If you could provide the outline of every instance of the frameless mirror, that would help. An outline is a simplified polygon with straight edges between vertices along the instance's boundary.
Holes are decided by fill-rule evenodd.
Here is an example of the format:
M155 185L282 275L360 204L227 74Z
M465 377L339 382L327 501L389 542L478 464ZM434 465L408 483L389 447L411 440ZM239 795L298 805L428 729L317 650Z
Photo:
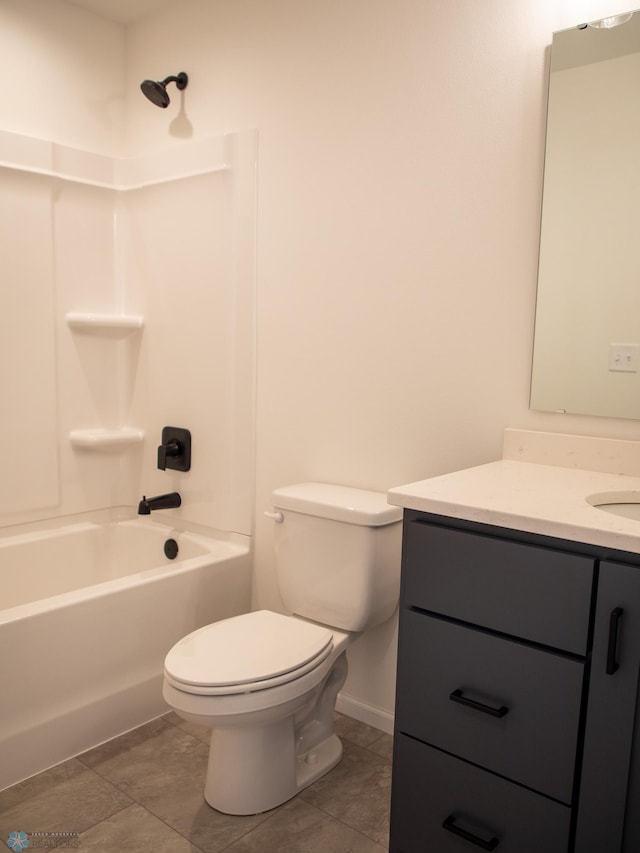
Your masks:
M552 41L538 285L531 392L531 409L626 418L640 417L640 12L628 13L555 33Z

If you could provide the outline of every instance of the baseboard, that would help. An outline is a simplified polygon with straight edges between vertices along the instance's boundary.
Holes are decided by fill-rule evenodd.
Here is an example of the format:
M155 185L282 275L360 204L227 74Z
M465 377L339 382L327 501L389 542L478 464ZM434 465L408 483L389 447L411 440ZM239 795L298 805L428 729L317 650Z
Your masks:
M342 692L338 694L336 702L336 711L373 727L388 734L393 734L394 722L394 715L390 712L380 708L370 705Z

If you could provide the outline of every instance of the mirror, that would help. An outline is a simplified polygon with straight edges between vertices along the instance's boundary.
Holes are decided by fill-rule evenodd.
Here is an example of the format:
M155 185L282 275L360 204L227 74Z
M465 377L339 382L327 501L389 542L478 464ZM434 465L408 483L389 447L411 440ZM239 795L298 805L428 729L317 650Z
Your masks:
M536 317L530 406L536 410L640 419L640 12L621 15L555 33L552 42Z

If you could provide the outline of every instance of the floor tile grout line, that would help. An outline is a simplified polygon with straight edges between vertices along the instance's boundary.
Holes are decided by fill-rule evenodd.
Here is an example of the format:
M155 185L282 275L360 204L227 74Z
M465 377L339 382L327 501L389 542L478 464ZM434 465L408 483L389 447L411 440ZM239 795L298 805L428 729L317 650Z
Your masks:
M139 805L133 799L132 801L123 806L115 811L107 817L97 821L84 829L81 833L78 834L78 838L81 839L84 834L93 829L99 826L103 823L116 815L120 814L135 805Z
M155 814L146 807L146 805L126 791L120 786L104 775L100 773L94 768L90 767L83 763L84 767L106 782L130 800L130 802L107 817L93 824L81 833L80 838L86 832L96 827L135 805L140 807L149 815L160 822L169 829L181 837L200 853L206 853L202 849L195 844L192 840L177 829L169 824L162 818Z
M148 814L160 822L174 833L181 837L199 853L206 853L203 849L193 842L194 841L179 830L169 824L162 818L150 811L146 806L141 803L136 801L139 806Z
M224 853L224 851L231 849L234 845L251 834L253 832L261 828L266 824L280 812L283 805L286 804L282 804L273 810L274 813L258 824L252 827L239 835L218 851L218 853Z
M384 845L374 838L368 835L362 830L348 823L342 819L328 812L320 806L303 801L309 806L311 806L321 812L333 821L342 825L350 831L358 834L362 837L380 846L384 849Z
M139 805L135 801L131 801L131 802L118 809L108 816L99 820L87 827L80 833L79 832L78 838L82 838L83 835L91 830L92 830L104 823L108 820L116 815L120 814L135 805Z
M146 805L126 791L122 787L94 768L87 765L83 762L81 756L87 753L83 753L76 758L81 762L86 769L94 773L122 794L132 800L129 804L113 813L114 815L120 813L133 805L137 805L141 808L148 814L184 839L194 848L200 853L206 853L201 848L179 830L169 824L163 819L148 809ZM197 737L181 729L182 733L194 741L198 741ZM98 821L92 828L109 819L105 817L102 821ZM166 721L168 725L176 725L169 722L171 721ZM124 737L126 733L118 737ZM111 740L117 740L117 737Z
M272 814L258 825L253 827L240 835L219 851L221 853L230 849L242 839L250 835L254 832L262 828L273 819L275 819L281 811L283 807L297 799L308 807L317 811L333 822L339 824L344 827L350 832L355 832L363 838L377 845L383 850L385 850L385 846L375 839L365 833L360 829L353 826L341 819L323 809L322 807L304 800L301 796L306 789L303 789L284 803L274 809Z
M182 837L200 853L205 853L202 848L195 844L192 839L185 835L179 830L169 824L160 817L151 811L141 802L113 781L107 776L101 773L93 767L87 765L81 761L81 754L78 758L85 768L93 772L121 793L129 798L131 802L113 814L117 814L134 804L140 806L145 812L161 822L171 830ZM238 841L274 817L276 813L280 811L281 807L280 805L273 810L274 814L242 833L218 852L222 853ZM166 719L167 724L172 726L195 742L203 742L196 736L186 731L177 724ZM95 827L109 818L106 818L94 825ZM112 740L117 740L117 737ZM161 717L156 719L163 719Z
M315 803L311 803L301 797L301 801L321 812L333 821L337 822L346 827L351 831L356 832L368 840L381 846L384 847L378 840L369 835L361 829L348 823L343 819L333 814ZM303 790L299 793L302 794Z
M306 791L313 786L309 786L300 791L297 795L305 803L312 806L333 820L337 821L350 830L355 831L368 840L384 848L384 844L371 836L358 827L354 826L343 819L328 811L316 803L309 802L304 796ZM368 752L382 763L391 767L393 763L389 759L376 753L348 738L343 736L341 741L348 741L350 745L355 746L358 750L362 750Z

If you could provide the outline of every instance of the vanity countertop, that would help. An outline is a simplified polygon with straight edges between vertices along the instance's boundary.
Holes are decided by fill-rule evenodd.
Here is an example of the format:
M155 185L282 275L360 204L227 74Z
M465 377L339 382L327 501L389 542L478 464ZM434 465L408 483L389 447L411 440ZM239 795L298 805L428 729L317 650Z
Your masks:
M503 459L498 461L394 488L388 492L388 503L409 509L544 535L636 553L640 553L640 521L617 516L589 504L586 499L589 495L611 492L636 493L640 502L640 477Z

